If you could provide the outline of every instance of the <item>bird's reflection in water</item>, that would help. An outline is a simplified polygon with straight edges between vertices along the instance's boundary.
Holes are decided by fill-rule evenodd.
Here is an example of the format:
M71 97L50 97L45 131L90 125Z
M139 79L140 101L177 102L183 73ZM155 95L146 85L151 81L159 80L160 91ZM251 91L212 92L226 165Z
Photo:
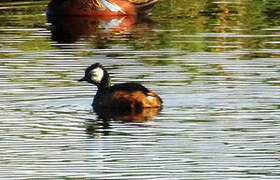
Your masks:
M96 41L97 48L105 48L107 40L111 40L109 39L116 36L124 37L123 36L135 38L142 37L145 33L149 36L153 35L151 28L150 27L154 24L147 16L142 15L137 17L135 16L100 16L96 17L88 16L51 16L47 17L48 21L52 25L50 27L52 40L61 43L74 43L79 41L85 38L85 39L93 37ZM105 109L94 109L93 109L97 116L97 119L91 119L86 122L86 131L89 136L94 137L101 135L108 135L112 132L110 128L110 123L114 121L124 123L139 123L152 120L156 116L158 115L161 110L160 108L145 108L140 110L134 111L119 110Z
M86 129L87 133L88 134L92 137L94 137L98 135L110 135L110 124L111 122L130 123L141 123L153 120L160 112L162 108L145 108L137 110L127 111L123 110L101 109L97 109L93 108L94 112L97 114L97 118L98 119L89 121L88 120Z
M52 40L56 41L59 43L73 43L78 41L82 38L86 38L95 37L99 40L105 40L110 38L115 35L129 35L133 32L135 34L134 25L142 24L144 26L152 24L152 21L148 18L144 16L139 17L133 16L100 16L96 17L86 16L53 16L48 17L48 21L51 25L50 27ZM139 32L140 34L143 32Z

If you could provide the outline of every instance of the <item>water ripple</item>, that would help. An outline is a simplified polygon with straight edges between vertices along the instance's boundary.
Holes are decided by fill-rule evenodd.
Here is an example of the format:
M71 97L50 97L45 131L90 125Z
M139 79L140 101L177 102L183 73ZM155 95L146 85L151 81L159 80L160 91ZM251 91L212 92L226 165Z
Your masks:
M133 26L115 34L101 32L95 28L93 33L86 31L73 42L55 40L52 36L55 24L47 21L44 12L48 1L30 2L1 2L0 48L0 116L0 175L2 179L28 179L32 178L65 179L191 179L279 179L279 127L280 91L278 35L279 27L271 22L259 25L257 20L250 23L241 18L243 12L236 6L244 8L247 3L217 2L208 3L208 11L201 10L196 14L196 6L188 5L192 9L184 8L184 14L192 13L183 18L179 7L175 12L163 11L175 17L171 22L168 17L151 16L156 22L136 22ZM92 110L91 104L97 87L82 83L76 81L83 76L85 67L97 62L102 63L110 72L113 83L130 82L141 83L159 94L164 102L164 108L159 112L147 111L137 117L137 121L122 121L120 117L110 120L105 120ZM155 13L162 8L166 9L169 1L165 1L155 8ZM93 22L84 18L82 22L87 22L86 30L95 27Z

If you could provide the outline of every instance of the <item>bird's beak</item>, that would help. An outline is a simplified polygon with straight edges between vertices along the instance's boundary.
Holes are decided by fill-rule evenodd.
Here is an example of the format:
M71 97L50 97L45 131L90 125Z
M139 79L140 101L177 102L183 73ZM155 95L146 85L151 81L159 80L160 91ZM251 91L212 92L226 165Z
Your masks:
M86 78L87 77L84 77L78 80L79 82L83 81L87 81Z

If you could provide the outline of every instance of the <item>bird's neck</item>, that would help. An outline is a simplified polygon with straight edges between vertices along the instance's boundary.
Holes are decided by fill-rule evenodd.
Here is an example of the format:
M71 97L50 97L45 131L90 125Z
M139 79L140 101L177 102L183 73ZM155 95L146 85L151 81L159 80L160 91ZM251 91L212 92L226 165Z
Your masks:
M111 85L111 82L110 77L107 77L103 79L102 80L100 84L97 84L97 89L98 87L97 94L102 94L108 90L106 89L109 89Z

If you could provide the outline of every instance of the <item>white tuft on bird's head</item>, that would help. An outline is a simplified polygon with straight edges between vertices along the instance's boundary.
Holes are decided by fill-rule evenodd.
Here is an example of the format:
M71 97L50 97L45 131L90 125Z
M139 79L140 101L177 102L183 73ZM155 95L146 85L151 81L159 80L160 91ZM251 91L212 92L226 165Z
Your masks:
M101 83L102 80L104 75L104 70L102 68L98 67L93 69L90 71L91 76L91 80L94 82L99 83Z

